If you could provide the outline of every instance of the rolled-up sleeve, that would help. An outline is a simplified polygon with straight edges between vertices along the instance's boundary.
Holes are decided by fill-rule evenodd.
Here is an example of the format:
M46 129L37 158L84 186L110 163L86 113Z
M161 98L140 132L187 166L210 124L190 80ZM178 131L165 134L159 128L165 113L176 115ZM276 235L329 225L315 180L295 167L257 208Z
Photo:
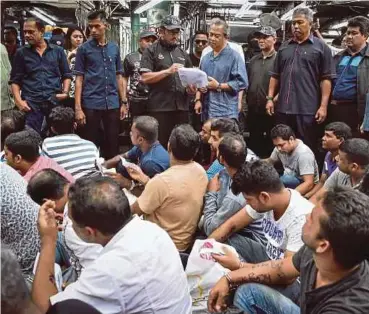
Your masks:
M236 59L233 65L230 75L230 79L227 83L234 92L239 92L240 90L247 89L248 85L248 80L245 63L243 61L241 57L242 56L237 55Z
M117 49L116 66L116 75L123 75L123 71L121 58L120 55L120 51L119 47L115 48Z
M78 76L83 76L85 73L85 52L84 47L80 47L77 51L75 62L75 65L74 74Z
M23 80L26 74L24 56L21 48L16 53L14 58L13 65L10 76L9 84L16 84L20 86L22 86Z
M140 65L140 73L151 72L155 71L154 70L154 61L153 52L150 50L152 49L145 49L143 53Z
M321 59L320 69L322 69L321 76L321 80L325 80L329 79L331 80L335 78L336 76L336 71L334 59L333 60L331 49L327 46L329 45L324 44L323 47L323 55Z
M68 64L66 55L63 50L60 49L59 55L60 53L59 61L59 65L62 79L71 79L73 78L73 74Z

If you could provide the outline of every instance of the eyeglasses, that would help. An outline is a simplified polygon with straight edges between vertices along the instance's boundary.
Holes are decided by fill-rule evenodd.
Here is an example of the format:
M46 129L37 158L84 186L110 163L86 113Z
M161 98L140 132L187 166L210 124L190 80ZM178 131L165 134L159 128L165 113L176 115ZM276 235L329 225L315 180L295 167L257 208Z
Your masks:
M204 45L205 45L209 42L206 40L195 40L196 45L197 44L201 44L200 43Z

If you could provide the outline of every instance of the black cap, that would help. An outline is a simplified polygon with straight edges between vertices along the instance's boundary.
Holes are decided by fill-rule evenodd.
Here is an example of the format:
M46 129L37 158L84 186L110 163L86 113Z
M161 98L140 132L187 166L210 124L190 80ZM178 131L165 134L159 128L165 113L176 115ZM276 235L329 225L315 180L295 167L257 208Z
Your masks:
M267 26L266 27L262 27L261 30L255 32L255 36L262 35L271 36L276 37L276 30L274 28Z
M158 37L156 33L152 31L148 30L144 30L140 33L139 38L140 39L150 37L155 37L157 39Z
M163 19L161 23L161 27L163 27L169 30L178 29L182 29L181 24L181 23L178 17L172 15L168 15Z

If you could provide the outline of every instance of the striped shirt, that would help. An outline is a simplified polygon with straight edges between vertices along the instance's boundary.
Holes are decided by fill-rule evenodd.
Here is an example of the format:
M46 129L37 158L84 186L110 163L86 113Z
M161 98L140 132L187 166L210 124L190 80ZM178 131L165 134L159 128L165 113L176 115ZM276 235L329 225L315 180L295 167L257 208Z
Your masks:
M46 138L44 141L42 147L42 152L47 156L53 159L66 170L71 173L76 180L84 176L89 176L98 173L96 166L96 161L99 157L99 152L96 146L92 142L82 139L77 134L67 134Z

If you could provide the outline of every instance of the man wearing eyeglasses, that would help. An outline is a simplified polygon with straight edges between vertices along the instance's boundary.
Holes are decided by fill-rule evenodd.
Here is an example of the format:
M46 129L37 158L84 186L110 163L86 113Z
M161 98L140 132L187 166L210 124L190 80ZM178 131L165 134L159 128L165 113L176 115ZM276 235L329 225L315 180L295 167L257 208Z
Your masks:
M171 131L175 125L188 123L189 117L189 94L197 92L191 87L186 88L182 86L178 73L178 69L182 67L192 68L191 60L187 53L181 49L178 45L181 29L182 29L180 20L176 16L169 15L163 19L159 30L160 38L156 43L146 49L143 53L140 70L142 82L150 86L149 99L147 106L147 114L156 118L159 124L159 142L166 148Z

